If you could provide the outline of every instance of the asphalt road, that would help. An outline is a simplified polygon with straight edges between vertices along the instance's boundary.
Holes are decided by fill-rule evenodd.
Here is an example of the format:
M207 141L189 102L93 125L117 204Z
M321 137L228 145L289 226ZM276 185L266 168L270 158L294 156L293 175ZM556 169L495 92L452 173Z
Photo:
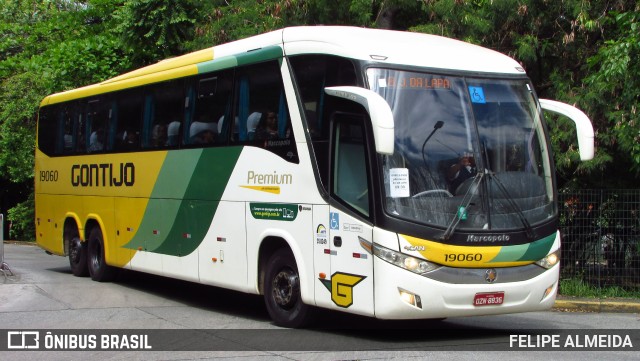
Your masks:
M284 330L271 323L261 297L124 270L113 283L100 283L72 276L66 258L48 255L33 245L5 244L5 260L15 275L5 278L0 274L0 318L1 339L9 332L32 330L77 334L117 333L144 334L151 338L152 351L3 351L2 359L21 360L42 359L59 360L96 358L112 360L269 359L295 360L378 359L421 359L528 360L534 357L575 360L636 360L640 346L640 320L635 313L592 313L551 311L512 315L450 319L442 321L381 321L369 318L321 311L318 322L308 330ZM536 352L513 351L513 334L525 335L517 341L537 345L535 336L560 334L561 340L566 342L566 335L585 331L597 334L629 335L633 348L607 348L603 351L581 352L580 348L569 349L561 347L546 351L531 347L525 348ZM0 348L7 347L8 340L0 339Z

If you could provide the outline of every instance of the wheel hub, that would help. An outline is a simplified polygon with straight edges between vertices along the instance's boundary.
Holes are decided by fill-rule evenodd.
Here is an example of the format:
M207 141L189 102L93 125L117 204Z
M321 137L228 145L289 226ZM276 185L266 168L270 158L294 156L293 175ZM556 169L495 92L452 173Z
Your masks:
M286 270L282 270L273 278L273 294L275 302L281 307L286 309L292 307L297 300L296 297L299 279L296 273L288 269Z

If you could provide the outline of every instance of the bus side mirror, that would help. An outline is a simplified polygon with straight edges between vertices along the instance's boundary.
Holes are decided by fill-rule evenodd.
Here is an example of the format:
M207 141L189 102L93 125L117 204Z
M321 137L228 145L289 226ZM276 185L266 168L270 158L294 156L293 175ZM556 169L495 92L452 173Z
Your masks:
M552 112L563 115L571 119L575 123L577 133L580 157L582 161L593 159L594 155L594 132L593 127L588 117L582 111L575 107L561 102L545 99L538 99L543 110Z
M326 94L346 99L361 104L367 111L370 117L372 125L374 137L376 152L381 154L392 155L394 151L394 121L392 112L386 100L373 91L363 88L348 86L342 86L338 87L331 87L325 88Z

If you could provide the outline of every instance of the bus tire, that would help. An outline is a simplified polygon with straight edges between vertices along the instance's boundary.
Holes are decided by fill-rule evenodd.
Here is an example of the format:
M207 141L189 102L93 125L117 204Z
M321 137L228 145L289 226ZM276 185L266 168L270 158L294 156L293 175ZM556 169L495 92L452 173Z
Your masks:
M299 328L306 325L311 321L313 311L311 306L304 304L301 297L300 286L300 281L297 266L294 258L289 249L281 248L274 253L269 259L266 265L266 269L264 289L265 304L268 312L275 324L282 327L295 328Z
M112 267L106 264L105 259L104 243L102 233L99 227L94 227L90 233L88 241L88 265L89 273L93 281L106 282L112 280L115 275L115 268Z
M74 276L79 277L84 277L88 276L89 272L87 262L87 247L86 242L82 242L77 232L72 234L64 238L68 239L68 250L69 262L71 270Z

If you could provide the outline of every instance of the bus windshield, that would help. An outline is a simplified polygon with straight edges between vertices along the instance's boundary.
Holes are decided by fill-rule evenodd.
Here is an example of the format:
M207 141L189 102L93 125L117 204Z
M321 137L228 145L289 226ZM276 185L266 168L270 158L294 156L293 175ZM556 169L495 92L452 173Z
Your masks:
M393 112L395 125L395 149L393 155L380 156L384 180L385 210L389 215L445 229L445 239L455 231L531 229L532 225L547 221L556 214L549 151L541 118L530 83L527 79L497 79L464 77L388 69L371 68L366 71L370 87L387 100Z

